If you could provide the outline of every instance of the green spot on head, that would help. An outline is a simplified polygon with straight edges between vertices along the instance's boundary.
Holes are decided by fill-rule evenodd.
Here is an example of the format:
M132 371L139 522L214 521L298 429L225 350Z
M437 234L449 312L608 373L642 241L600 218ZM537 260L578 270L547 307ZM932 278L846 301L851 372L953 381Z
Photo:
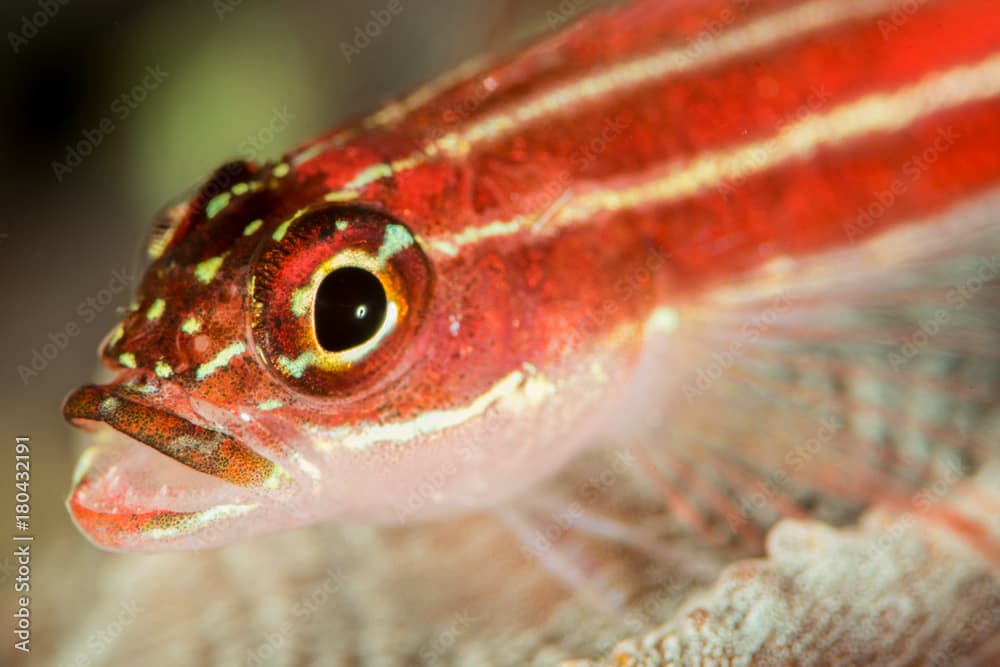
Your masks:
M118 359L120 364L124 367L133 369L137 367L136 359L133 353L127 352L119 355Z
M229 204L231 197L230 193L224 192L212 198L206 206L206 216L211 219Z
M113 330L110 337L108 341L108 347L115 345L124 335L124 330L123 326L120 322Z
M291 306L293 314L297 317L303 317L307 313L311 299L312 293L312 287L308 286L295 290L292 295Z
M244 236L251 236L261 227L263 223L262 219L256 219L249 223L244 230L243 233Z
M392 166L386 163L380 163L369 167L361 172L352 182L348 184L349 188L357 189L377 180L391 177L393 174Z
M324 200L331 202L342 202L357 199L358 193L352 190L341 190L339 191L331 192L324 195Z
M292 220L287 220L280 225L275 231L271 237L276 241L281 241L284 237L288 229L292 222Z
M335 222L335 226L338 231L342 231L346 230L349 225L349 222L344 220L339 220Z
M240 342L234 342L229 345L218 352L214 358L198 366L196 373L196 377L199 381L204 379L212 374L217 370L226 366L232 359L245 351L246 347L244 343Z
M286 163L280 163L274 167L272 173L275 178L281 178L287 175L290 170L290 166Z
M249 184L245 183L238 183L231 188L232 194L236 196L242 195L246 193L250 190Z
M203 261L196 266L195 271L195 275L201 283L208 284L212 280L218 271L224 259L224 254Z
M148 320L156 320L162 315L165 309L165 301L161 298L156 298L147 311L146 316Z
M171 377L173 374L173 370L170 365L162 360L158 360L155 365L155 371L158 376L165 379Z
M192 316L186 319L181 326L181 330L185 333L192 335L200 330L201 326L201 322L197 318Z
M271 399L258 403L257 407L259 410L266 411L274 410L283 406L283 401L276 399Z
M401 225L393 224L387 225L383 241L378 254L378 262L381 265L398 252L410 246L414 240L412 236L406 228Z
M284 356L279 357L278 362L284 369L287 373L296 378L301 378L306 369L310 366L315 359L315 354L309 350L299 355L296 359L292 360Z

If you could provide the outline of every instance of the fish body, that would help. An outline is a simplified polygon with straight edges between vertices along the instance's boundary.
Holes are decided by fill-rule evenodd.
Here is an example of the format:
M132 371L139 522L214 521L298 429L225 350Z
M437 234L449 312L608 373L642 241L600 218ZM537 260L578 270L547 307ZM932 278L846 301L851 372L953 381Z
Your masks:
M555 474L586 447L695 429L683 414L704 409L733 428L708 428L712 447L756 460L795 452L765 444L748 406L730 411L713 374L739 370L747 340L771 337L770 325L747 331L762 302L794 325L782 334L809 345L867 335L826 307L883 301L955 284L952 272L931 286L910 281L932 257L975 257L976 238L992 238L991 197L1000 177L1000 7L986 0L931 0L918 6L885 0L794 0L667 2L640 1L591 15L511 57L463 68L267 164L235 163L219 168L192 199L166 211L150 243L151 261L131 311L102 346L103 361L118 374L110 384L82 386L68 397L64 413L75 424L102 424L126 436L85 451L68 505L79 528L100 546L126 550L192 549L328 519L389 522L429 518L502 505ZM852 480L835 482L795 469L806 485L853 496ZM903 385L910 369L890 359L904 348L885 344L876 352ZM375 297L342 317L370 281L376 278ZM346 334L366 317L370 306L379 311L363 337ZM336 273L349 297L320 298ZM815 429L776 425L792 440ZM839 424L858 409L838 398Z

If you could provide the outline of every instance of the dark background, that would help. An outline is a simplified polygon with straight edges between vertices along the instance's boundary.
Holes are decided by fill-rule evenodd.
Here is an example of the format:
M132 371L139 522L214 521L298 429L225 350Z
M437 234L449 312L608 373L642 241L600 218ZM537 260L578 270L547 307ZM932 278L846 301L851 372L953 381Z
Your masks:
M16 434L32 437L32 578L34 662L40 663L44 645L51 644L87 603L74 598L74 583L86 577L92 550L74 529L63 507L75 459L74 434L61 418L60 403L70 389L94 376L97 345L129 302L132 285L123 290L119 278L138 271L144 237L157 210L208 175L214 167L236 156L270 160L314 135L484 51L498 51L550 29L545 12L558 9L559 1L397 0L402 8L349 62L342 51L376 10L385 10L390 0L339 1L187 0L175 2L20 0L0 5L3 103L0 107L0 187L4 203L0 226L0 295L4 323L0 360L3 443L0 447L0 536L13 532L13 447ZM14 606L12 551L6 538L0 550L0 617L7 619ZM9 621L3 623L0 663L25 662L11 647Z

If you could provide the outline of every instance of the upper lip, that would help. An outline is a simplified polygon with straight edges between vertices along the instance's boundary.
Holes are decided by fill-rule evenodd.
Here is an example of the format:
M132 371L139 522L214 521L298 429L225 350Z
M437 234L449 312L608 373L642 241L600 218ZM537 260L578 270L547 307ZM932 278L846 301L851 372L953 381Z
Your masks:
M100 422L132 438L193 469L249 490L260 491L273 487L275 481L290 481L288 474L276 463L262 456L225 432L200 425L164 408L146 403L134 393L113 385L86 385L75 390L67 398L63 407L64 416L71 424L82 425L88 422Z

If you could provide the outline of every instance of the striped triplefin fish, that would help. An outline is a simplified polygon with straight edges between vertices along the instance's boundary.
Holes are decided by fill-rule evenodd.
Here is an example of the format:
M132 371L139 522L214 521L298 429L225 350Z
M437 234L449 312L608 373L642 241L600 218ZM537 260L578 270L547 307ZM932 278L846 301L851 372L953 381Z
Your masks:
M64 404L70 422L106 433L81 455L68 505L79 528L98 546L131 552L199 548L322 521L404 522L499 508L530 494L593 448L620 448L666 512L706 540L760 545L765 527L785 516L843 517L874 501L907 508L936 483L966 477L998 452L998 275L1000 271L1000 6L993 0L640 0L591 14L535 44L501 59L472 63L268 163L236 162L220 167L193 196L160 215L148 245L149 265L130 311L103 344L102 359L115 373L110 383L77 388ZM995 558L998 552L962 517L941 514L939 519Z

